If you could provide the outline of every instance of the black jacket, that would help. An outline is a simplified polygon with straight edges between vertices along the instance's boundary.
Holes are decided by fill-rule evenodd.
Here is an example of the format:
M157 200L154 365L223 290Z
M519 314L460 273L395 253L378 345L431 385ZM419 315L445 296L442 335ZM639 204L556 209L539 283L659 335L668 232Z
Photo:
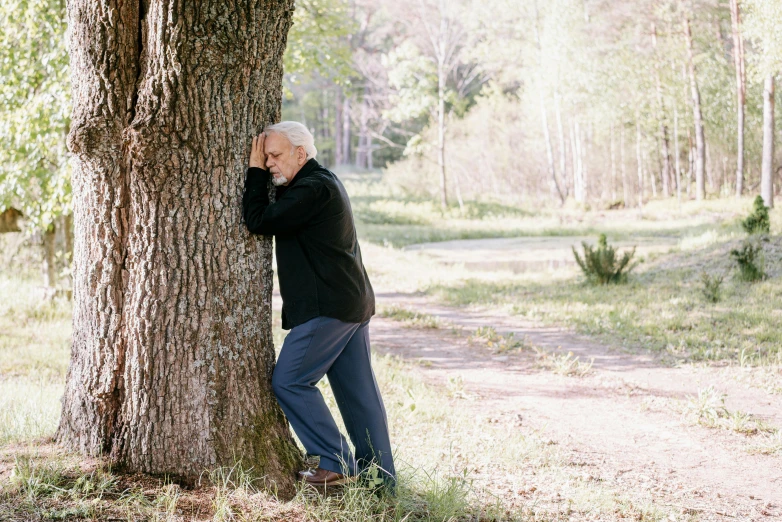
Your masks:
M245 223L252 234L275 235L278 276L283 303L282 316L282 328L289 329L318 316L325 316L348 322L365 322L375 313L374 293L363 264L348 196L343 185L333 173L323 167L315 159L309 159L287 186L277 187L276 203L270 203L268 192L270 172L259 168L248 168L243 199L243 214Z

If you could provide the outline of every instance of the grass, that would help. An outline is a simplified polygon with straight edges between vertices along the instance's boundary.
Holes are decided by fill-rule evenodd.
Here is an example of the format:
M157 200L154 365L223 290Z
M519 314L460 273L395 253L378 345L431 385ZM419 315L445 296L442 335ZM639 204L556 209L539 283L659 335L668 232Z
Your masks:
M406 307L394 305L389 307L383 307L379 309L378 314L381 317L393 319L404 323L410 326L414 327L430 329L440 329L443 325L443 321L437 317L432 315L411 310Z
M12 313L6 298L2 315L17 341L3 345L2 356L0 415L3 437L0 447L0 520L44 519L49 520L91 519L102 520L338 520L342 521L555 520L577 515L614 517L617 512L641 520L662 520L669 512L639 498L630 499L607 483L581 480L582 468L572 466L569 458L539 432L519 425L514 416L491 417L481 411L476 398L459 377L452 377L443 388L424 383L416 365L388 356L375 356L374 368L386 401L399 474L398 495L394 498L380 496L357 484L335 495L323 496L303 488L291 502L283 503L262 488L264 483L240 465L205 471L201 486L191 489L172 483L166 478L116 472L102 461L64 452L42 437L51 436L57 423L67 359L68 303L51 303L53 309L42 313L35 306L20 306L35 300L35 284L3 276L3 290L16 297ZM334 399L325 383L320 383L328 404L336 412ZM15 344L38 338L35 351ZM494 336L487 330L482 333L488 338Z
M726 254L736 240L714 244L697 251L680 251L665 255L641 265L627 284L596 287L586 284L573 272L548 277L519 277L496 281L474 277L433 284L426 291L451 305L505 306L517 314L545 323L570 325L579 331L618 345L640 348L686 360L737 360L740 353L749 354L757 364L782 365L782 332L778 327L782 304L782 238L774 236L767 245L767 270L777 276L750 286L734 275L721 284L721 302L715 305L701 297L701 273L729 273L732 265Z

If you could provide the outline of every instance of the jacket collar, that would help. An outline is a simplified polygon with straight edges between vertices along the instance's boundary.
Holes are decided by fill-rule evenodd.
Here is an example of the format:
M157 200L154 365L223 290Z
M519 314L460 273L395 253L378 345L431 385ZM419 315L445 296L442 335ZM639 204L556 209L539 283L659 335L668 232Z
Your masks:
M301 179L307 177L313 173L320 165L313 157L305 163L294 177L292 181L287 185L287 189L293 186Z

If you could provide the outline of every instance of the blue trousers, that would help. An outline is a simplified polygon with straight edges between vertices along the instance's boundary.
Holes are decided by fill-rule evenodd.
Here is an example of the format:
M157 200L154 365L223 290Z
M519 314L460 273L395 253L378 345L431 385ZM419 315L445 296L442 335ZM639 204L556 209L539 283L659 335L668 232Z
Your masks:
M317 317L292 329L286 338L273 373L272 386L279 403L308 454L320 456L320 467L337 473L358 474L373 463L379 466L384 481L394 483L395 477L386 413L382 399L371 365L368 321L361 323L349 323L326 317ZM325 375L327 376L349 436L355 448L355 457L351 452L345 438L339 431L322 395L316 385Z

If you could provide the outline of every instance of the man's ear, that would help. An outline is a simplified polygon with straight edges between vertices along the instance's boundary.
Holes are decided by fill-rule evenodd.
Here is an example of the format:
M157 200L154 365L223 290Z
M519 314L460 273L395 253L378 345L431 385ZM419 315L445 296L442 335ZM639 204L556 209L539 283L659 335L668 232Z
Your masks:
M296 151L297 157L297 162L299 166L301 166L305 164L307 160L307 154L305 149L303 146L299 146Z

